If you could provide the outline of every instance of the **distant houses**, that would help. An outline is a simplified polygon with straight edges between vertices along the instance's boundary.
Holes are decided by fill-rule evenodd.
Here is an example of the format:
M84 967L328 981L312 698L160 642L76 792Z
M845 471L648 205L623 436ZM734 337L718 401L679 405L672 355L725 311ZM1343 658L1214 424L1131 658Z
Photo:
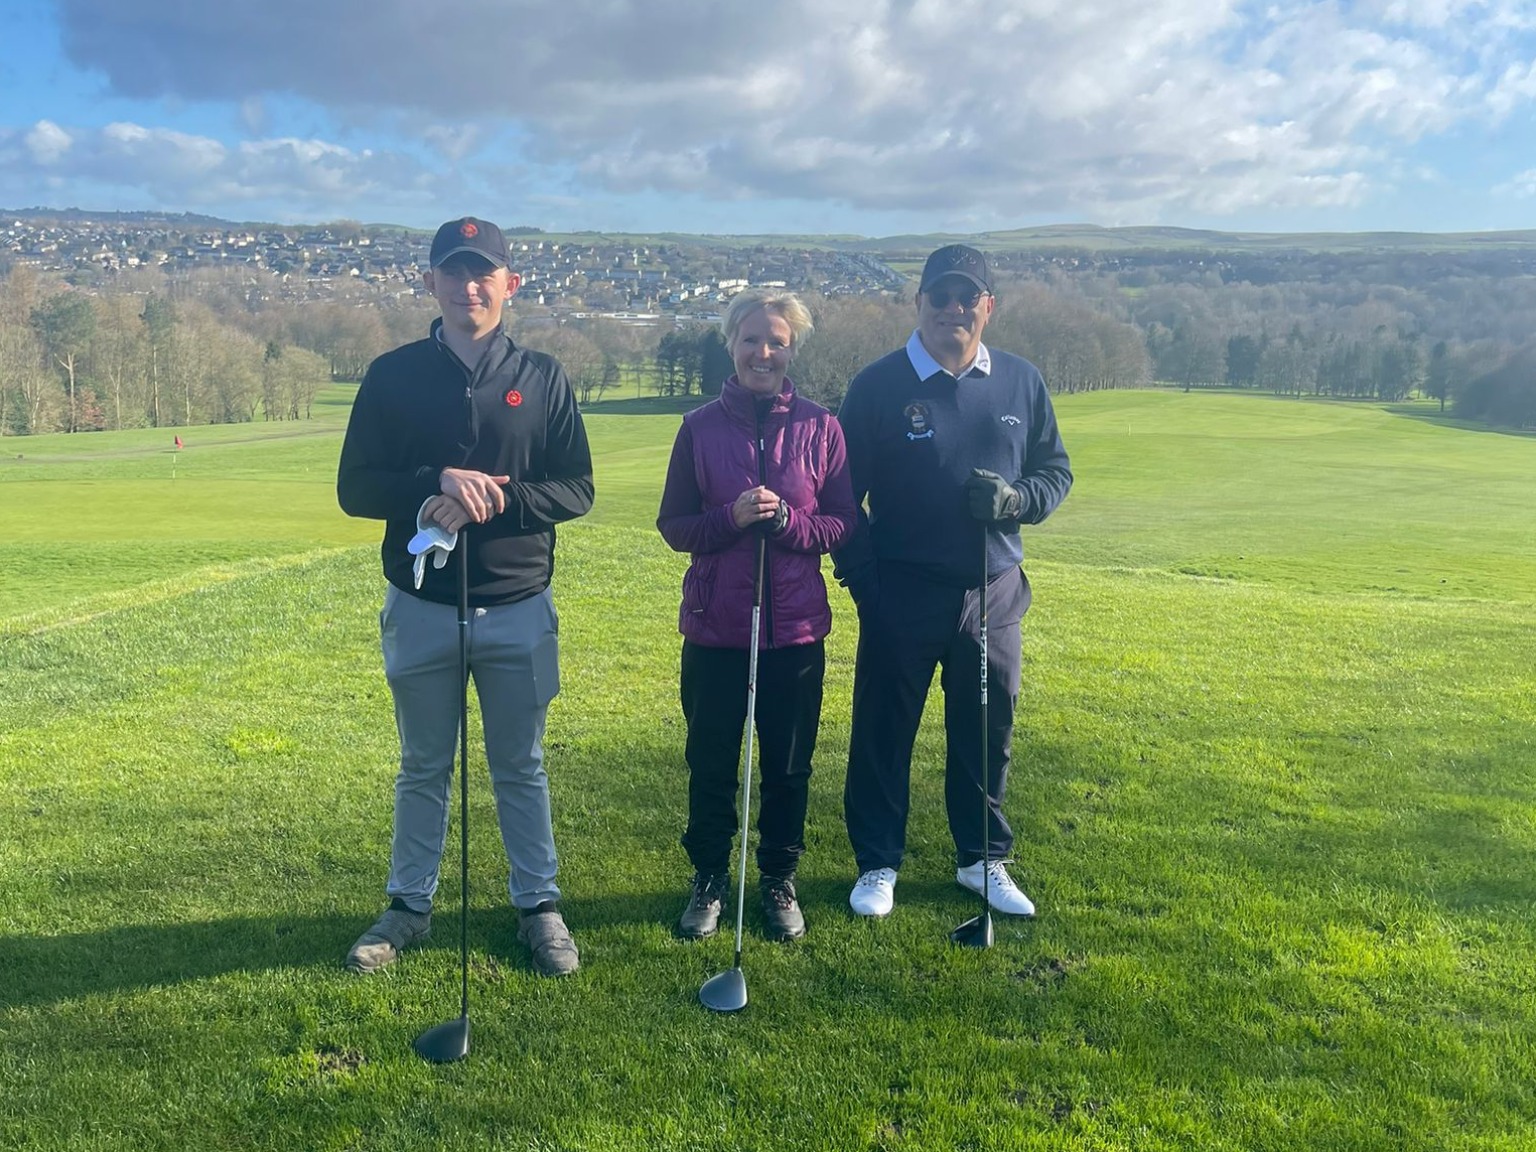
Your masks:
M31 212L0 218L0 267L22 264L67 276L76 283L101 283L124 273L155 269L172 276L201 269L238 269L251 277L257 294L290 300L331 299L344 284L349 297L372 292L384 297L424 293L422 274L430 235L396 228L215 226L148 214L115 214L98 219L83 214ZM786 287L829 295L887 293L902 287L904 278L868 255L761 245L749 248L680 243L636 245L632 239L581 243L544 237L513 228L510 237L514 260L523 276L522 302L564 315L609 315L629 323L644 317L708 315L738 292L752 286Z

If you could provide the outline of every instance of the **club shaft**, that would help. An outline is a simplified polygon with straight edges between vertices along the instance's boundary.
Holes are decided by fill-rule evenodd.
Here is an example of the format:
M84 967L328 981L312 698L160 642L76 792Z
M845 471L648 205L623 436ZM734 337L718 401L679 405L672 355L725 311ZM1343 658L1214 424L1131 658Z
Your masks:
M743 739L743 761L740 826L740 851L735 939L735 967L740 968L742 954L752 767L752 753L754 733L763 574L765 563L766 540L760 533L757 538L753 604L749 642L748 667L748 687Z
M989 831L990 827L990 798L989 794L990 762L988 713L988 552L988 530L983 526L978 609L978 636L980 657L979 682L982 821L981 822L983 874L982 894L984 915L990 915L989 881L990 875Z
M468 851L469 847L468 822L468 680L469 676L468 543L467 529L461 529L459 543L460 557L458 579L459 709L460 842L461 900L460 931L461 969L461 1016L467 1018L469 1009L467 928L469 899Z

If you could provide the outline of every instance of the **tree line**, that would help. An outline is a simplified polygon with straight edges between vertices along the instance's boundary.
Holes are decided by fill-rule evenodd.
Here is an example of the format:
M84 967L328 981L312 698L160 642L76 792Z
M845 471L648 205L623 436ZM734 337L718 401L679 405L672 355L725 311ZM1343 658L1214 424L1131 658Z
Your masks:
M6 434L65 432L309 418L317 389L330 378L333 364L281 326L236 323L228 312L192 293L151 290L91 294L65 284L48 282L25 267L17 267L0 284L0 429Z
M1152 380L1151 361L1139 332L1130 324L1095 312L1087 303L1050 291L1041 284L1016 284L1002 294L984 335L989 346L1024 356L1039 365L1053 392L1070 392L1147 386ZM816 327L791 364L790 374L803 393L836 409L852 377L866 365L905 343L917 320L913 300L862 296L821 297L811 294L805 297ZM654 350L656 389L661 395L713 394L734 368L718 326L698 323L662 333Z
M1536 279L1525 269L1467 257L1292 256L1236 262L1194 254L1003 254L993 259L1000 272L998 305L985 334L989 345L1033 359L1056 393L1165 384L1262 390L1282 394L1395 401L1425 395L1458 416L1510 427L1536 427L1536 357L1525 334L1536 330ZM256 283L230 269L199 269L173 277L147 269L88 292L18 266L0 281L0 429L9 434L306 417L321 383L359 379L374 356L425 333L436 312L433 300L408 292L384 298L337 284L332 299L303 304L267 299ZM519 341L559 356L584 404L612 395L710 395L732 369L718 326L695 320L644 327L607 319L555 320L532 309L512 320ZM806 295L817 326L790 371L804 392L834 408L857 370L905 341L916 319L912 298Z
M1001 262L1091 302L1099 312L1126 320L1144 333L1155 379L1187 388L1220 387L1261 389L1279 394L1398 401L1415 396L1430 397L1456 416L1514 428L1536 427L1535 383L1528 372L1536 320L1536 254L1514 247L1494 251L1285 253L1238 255L1200 252L1059 255L1045 268L1033 257Z

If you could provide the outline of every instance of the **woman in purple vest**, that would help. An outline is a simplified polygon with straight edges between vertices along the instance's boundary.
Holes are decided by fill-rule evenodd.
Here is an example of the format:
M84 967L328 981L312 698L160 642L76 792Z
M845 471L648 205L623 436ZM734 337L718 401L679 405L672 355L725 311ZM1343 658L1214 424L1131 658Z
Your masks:
M680 937L701 938L715 933L729 890L729 856L738 821L735 805L747 702L748 662L757 542L765 543L755 719L761 777L757 855L765 936L779 940L796 939L806 931L793 881L802 852L811 765L821 710L825 639L832 622L820 557L847 539L856 521L842 432L832 413L799 395L784 373L813 324L804 304L789 291L749 290L734 296L723 321L724 337L735 368L717 399L686 414L675 442L656 526L676 551L690 553L679 619L682 643L680 697L688 728L685 755L690 774L688 824L681 841L695 869L690 898L677 926Z

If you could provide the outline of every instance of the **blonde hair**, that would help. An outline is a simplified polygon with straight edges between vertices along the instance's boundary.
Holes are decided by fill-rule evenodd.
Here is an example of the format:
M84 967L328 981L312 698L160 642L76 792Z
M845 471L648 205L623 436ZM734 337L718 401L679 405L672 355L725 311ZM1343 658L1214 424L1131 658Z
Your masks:
M799 345L815 329L809 310L794 292L778 289L760 288L743 290L732 299L722 319L722 329L727 348L731 346L742 323L749 315L760 308L780 316L789 326L791 331L791 351L797 350Z

